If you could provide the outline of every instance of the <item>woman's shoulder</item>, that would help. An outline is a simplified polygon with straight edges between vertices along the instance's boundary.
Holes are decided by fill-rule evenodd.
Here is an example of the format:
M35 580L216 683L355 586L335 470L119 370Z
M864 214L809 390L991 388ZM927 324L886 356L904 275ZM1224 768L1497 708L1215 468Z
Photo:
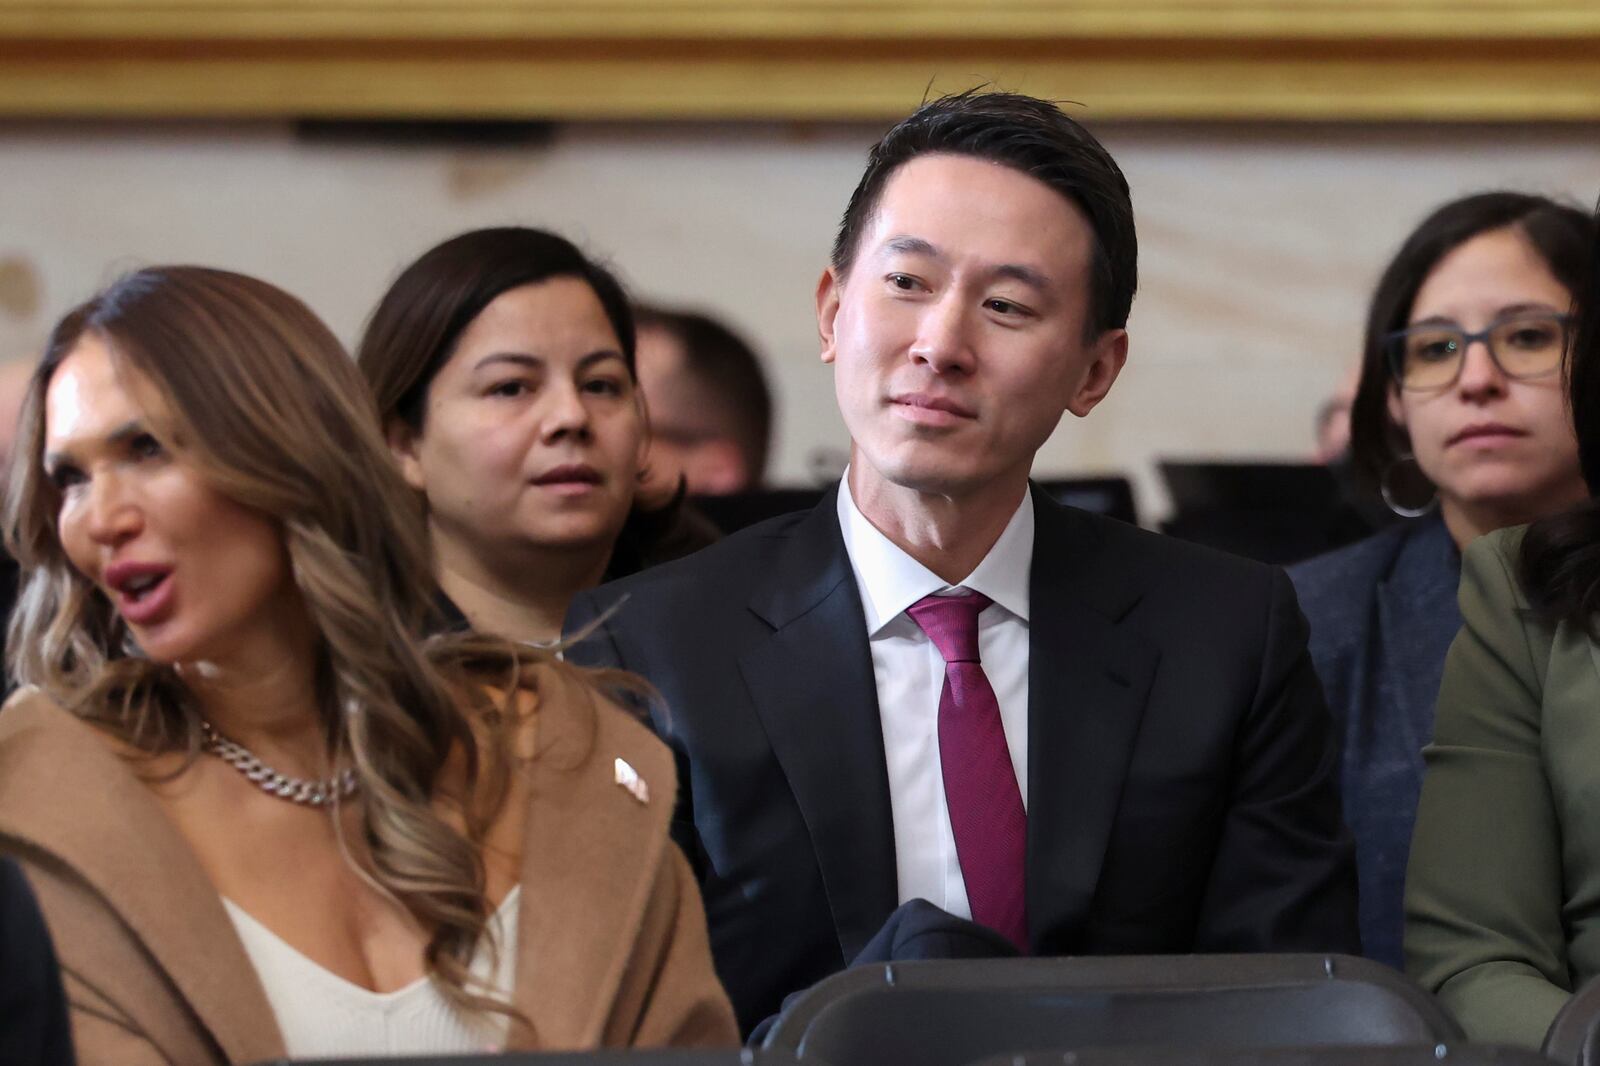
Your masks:
M1466 631L1471 634L1473 645L1489 649L1495 662L1517 674L1526 690L1542 699L1548 691L1560 692L1574 686L1586 692L1595 687L1594 667L1600 662L1594 642L1582 627L1554 619L1534 608L1521 577L1521 553L1526 527L1513 527L1489 533L1468 545L1463 554L1459 601Z
M1367 592L1385 576L1405 547L1419 532L1420 524L1404 523L1383 528L1356 542L1290 566L1286 570L1303 602L1309 597L1348 597Z
M0 760L22 762L47 757L54 759L66 757L76 762L80 756L92 758L108 748L96 730L41 688L27 686L13 693L0 708ZM54 749L55 754L46 757L40 749Z
M1463 614L1481 623L1505 622L1538 627L1542 625L1530 608L1530 602L1519 575L1521 549L1527 526L1517 526L1491 532L1471 542L1463 552L1460 600Z
M16 801L29 798L32 784L50 785L42 799L53 802L77 780L105 782L109 779L137 779L125 760L116 754L124 745L109 734L97 729L46 692L32 687L16 691L0 709L0 809L10 809ZM74 796L74 806L93 805L103 790L92 789L86 794Z

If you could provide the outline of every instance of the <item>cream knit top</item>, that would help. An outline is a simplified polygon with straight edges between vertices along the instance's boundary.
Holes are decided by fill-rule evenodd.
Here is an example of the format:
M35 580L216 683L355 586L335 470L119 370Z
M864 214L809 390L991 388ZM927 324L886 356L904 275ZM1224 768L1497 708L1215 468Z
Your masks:
M506 1016L459 1011L426 976L390 993L375 993L332 973L296 950L226 897L222 900L263 986L291 1058L497 1051L503 1049L510 1022ZM485 943L478 946L471 972L490 983L496 997L509 1001L514 977L519 886L512 888L489 922L498 951L497 965Z

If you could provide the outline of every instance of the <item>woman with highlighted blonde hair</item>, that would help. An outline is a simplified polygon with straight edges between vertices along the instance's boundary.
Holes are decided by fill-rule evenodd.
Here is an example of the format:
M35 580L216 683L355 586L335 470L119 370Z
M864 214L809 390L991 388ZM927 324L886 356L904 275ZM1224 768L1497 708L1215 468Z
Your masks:
M284 1057L733 1042L732 1016L711 969L698 893L667 832L675 786L669 753L594 687L609 681L491 637L463 634L418 642L434 600L426 535L412 495L395 471L360 374L328 330L295 298L250 277L191 266L139 270L68 314L56 327L28 392L9 489L5 536L26 574L8 639L9 667L21 690L0 715L0 846L21 858L63 960L78 1052L84 1063L232 1063Z

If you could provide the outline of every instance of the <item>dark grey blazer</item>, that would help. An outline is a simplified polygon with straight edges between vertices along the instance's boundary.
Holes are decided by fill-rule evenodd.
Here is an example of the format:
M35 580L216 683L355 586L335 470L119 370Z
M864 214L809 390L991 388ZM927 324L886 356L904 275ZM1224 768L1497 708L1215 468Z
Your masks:
M1341 779L1345 819L1356 838L1362 939L1367 956L1401 968L1404 878L1423 774L1422 749L1431 739L1435 704L1447 651L1462 622L1456 599L1461 557L1438 513L1386 529L1355 544L1288 568L1310 627L1310 649L1329 707L1342 727L1343 747Z

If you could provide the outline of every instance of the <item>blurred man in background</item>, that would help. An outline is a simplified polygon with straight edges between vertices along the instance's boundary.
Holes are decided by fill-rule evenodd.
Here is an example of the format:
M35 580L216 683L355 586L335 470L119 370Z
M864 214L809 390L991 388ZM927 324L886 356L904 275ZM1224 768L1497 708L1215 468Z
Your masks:
M727 495L756 489L763 480L771 438L773 400L758 357L749 345L725 325L703 314L641 305L637 308L637 373L648 407L651 429L650 464L654 477L675 480L681 473L691 495Z

